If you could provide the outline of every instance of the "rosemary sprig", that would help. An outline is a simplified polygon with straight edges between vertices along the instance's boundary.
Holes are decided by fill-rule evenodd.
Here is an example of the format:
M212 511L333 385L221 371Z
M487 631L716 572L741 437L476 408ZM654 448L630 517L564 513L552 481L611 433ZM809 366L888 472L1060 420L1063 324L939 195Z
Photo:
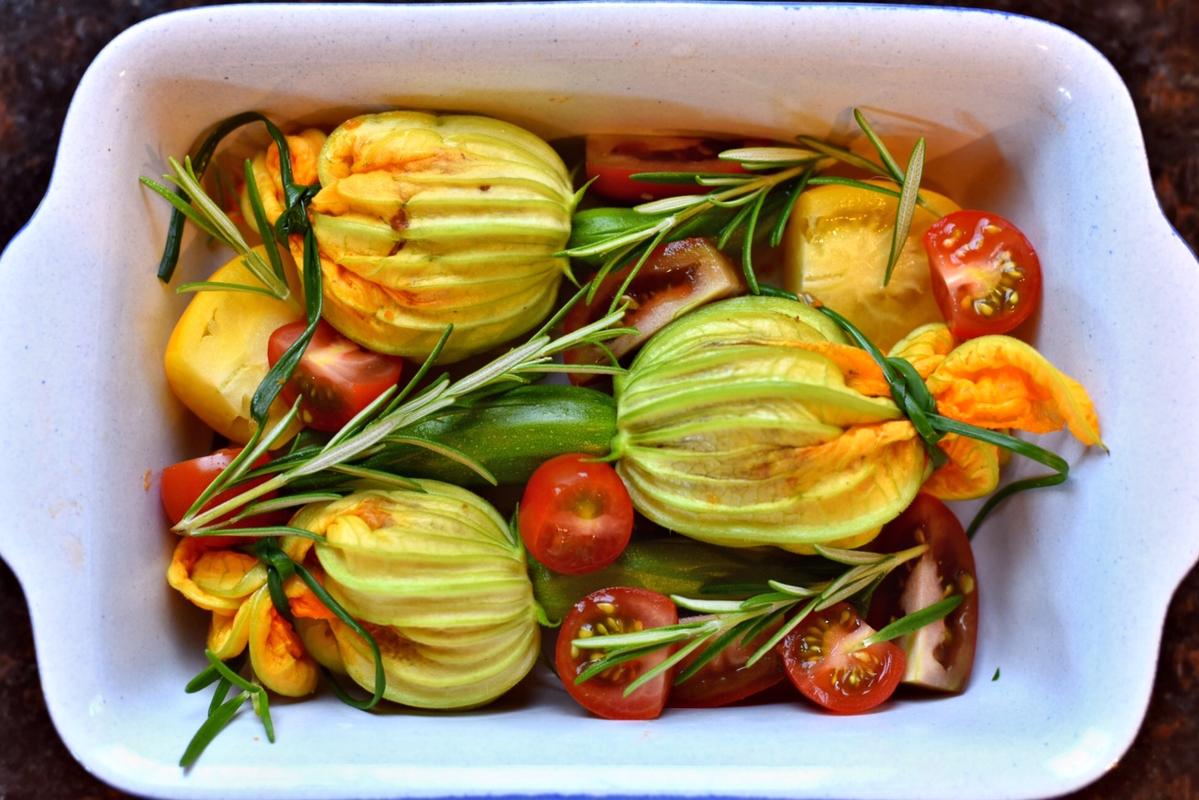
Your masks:
M772 649L810 614L848 599L877 584L898 566L925 553L929 546L922 544L897 553L885 554L817 547L817 552L831 560L852 560L852 566L833 580L809 587L793 586L775 581L769 581L769 590L739 601L719 601L671 596L679 608L712 615L714 619L682 622L677 624L630 633L600 635L574 639L571 645L581 650L601 651L605 654L576 677L576 683L581 683L619 664L665 648L679 647L671 655L630 683L624 690L625 697L672 668L688 656L707 645L692 664L676 677L675 683L685 682L735 640L754 641L780 619L790 615L747 660L750 667ZM886 629L888 638L901 635L945 616L957 605L942 602L921 611L901 627L897 622Z
M229 117L217 124L190 158L197 181L202 178L220 142L232 132L245 125L257 122L262 123L276 146L280 155L280 176L286 210L276 224L276 234L281 240L287 232L302 233L307 225L306 202L319 187L302 185L294 183L288 145L282 131L268 118L258 111L247 111ZM167 282L171 279L178 260L186 213L167 197L175 208L172 213L162 255L157 271L160 281ZM189 198L183 188L179 186L174 195L186 205Z
M747 172L740 174L685 172L652 172L633 174L633 179L654 183L687 184L712 188L708 193L665 198L628 209L590 209L576 214L576 228L568 247L558 255L591 262L601 259L588 303L592 301L598 285L614 269L631 264L621 290L613 298L613 309L654 248L662 243L694 235L714 235L721 250L741 236L741 263L749 293L763 294L753 266L752 248L760 221L774 216L768 240L776 248L799 196L809 185L845 185L893 197L898 200L891 244L883 273L883 286L888 284L908 236L916 205L930 208L919 192L925 149L923 138L913 148L905 173L860 110L854 109L855 121L880 156L881 165L841 147L809 136L797 137L803 148L774 146L729 149L719 154L720 159L736 162ZM896 182L898 190L852 178L817 174L839 161Z
M283 275L281 262L277 272L252 249L231 219L203 189L190 157L185 156L182 165L174 158L167 159L173 173L163 177L174 183L183 196L149 178L141 177L140 182L164 198L181 214L210 236L242 256L243 262L258 281L275 297L285 301L290 295L290 290ZM207 288L204 281L185 284L186 290Z
M469 402L476 394L489 392L522 371L549 364L557 353L584 344L605 341L626 334L630 329L616 327L624 311L618 310L590 324L555 339L543 330L526 342L455 382L444 376L417 392L412 381L398 396L408 397L401 403L384 407L371 420L359 420L360 429L346 437L339 436L316 452L281 459L284 468L266 480L213 507L201 510L214 493L198 501L173 530L185 533L193 532L267 494L285 487L298 479L335 469L371 455L391 437L403 435L403 430L437 412L461 402ZM242 475L257 456L249 455L263 449L260 442L243 449L241 464L236 458L212 484L223 488ZM263 443L277 438L286 418L264 434ZM417 380L433 362L428 359L413 381ZM576 297L576 302L587 291L585 286Z

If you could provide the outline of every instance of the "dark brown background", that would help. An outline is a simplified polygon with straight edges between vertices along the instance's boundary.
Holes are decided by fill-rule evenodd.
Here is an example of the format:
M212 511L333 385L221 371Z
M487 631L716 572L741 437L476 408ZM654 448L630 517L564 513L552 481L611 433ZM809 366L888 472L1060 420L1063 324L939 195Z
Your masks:
M1040 17L1072 29L1094 44L1112 61L1130 88L1144 131L1155 186L1165 213L1194 250L1199 248L1199 0L1069 0L996 0L990 3L959 0L951 5L988 7ZM117 33L141 19L175 9L206 4L195 0L114 2L0 0L0 246L5 245L32 213L45 190L65 110L81 74L94 55ZM1182 583L1169 610L1151 705L1139 736L1121 763L1077 798L1199 798L1199 738L1196 734L1199 700L1199 573L1196 569ZM0 561L0 798L51 797L124 797L91 778L67 753L49 721L42 699L25 601L12 572Z

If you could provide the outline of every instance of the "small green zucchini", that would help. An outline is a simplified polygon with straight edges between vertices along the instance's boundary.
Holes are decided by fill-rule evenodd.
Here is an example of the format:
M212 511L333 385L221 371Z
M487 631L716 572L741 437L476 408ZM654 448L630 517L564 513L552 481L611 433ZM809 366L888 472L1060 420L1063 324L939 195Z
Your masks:
M567 385L537 384L517 388L461 406L454 406L401 431L403 436L419 438L455 449L484 465L502 485L523 484L541 463L564 452L606 455L615 432L615 402L610 396L594 390ZM363 466L415 478L430 478L465 487L486 486L486 481L474 470L452 459L415 444L391 443L381 452L367 460Z

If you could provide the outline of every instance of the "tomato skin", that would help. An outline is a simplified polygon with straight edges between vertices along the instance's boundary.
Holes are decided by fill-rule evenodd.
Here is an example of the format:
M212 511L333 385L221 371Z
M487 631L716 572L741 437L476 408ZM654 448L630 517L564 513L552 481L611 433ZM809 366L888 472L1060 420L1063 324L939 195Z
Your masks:
M880 627L953 594L963 595L963 602L941 622L931 624L896 641L908 655L903 682L939 691L960 692L965 688L972 670L978 630L979 600L974 559L969 541L956 516L942 501L921 493L904 513L887 525L870 546L880 552L896 552L921 544L929 544L929 551L920 558L900 565L875 590L867 617L871 625Z
M614 587L593 592L576 603L561 625L555 647L555 667L567 691L573 699L590 712L606 719L645 720L659 717L669 696L672 672L668 670L627 697L623 696L624 687L669 656L671 648L663 648L640 658L614 667L615 674L600 674L578 685L574 679L589 666L589 651L574 648L571 641L584 633L598 632L595 627L601 623L609 633L649 628L676 624L678 620L676 607L666 596L645 589Z
M716 247L712 239L692 237L659 245L649 256L624 294L633 302L621 323L639 331L607 342L608 349L618 358L628 354L677 317L704 304L744 293L745 289L741 273ZM581 302L572 307L563 321L563 331L569 333L593 322L606 314L613 298L624 282L632 263L607 275L598 288L594 300L588 304ZM610 364L605 353L594 345L569 349L562 355L567 364ZM570 374L570 380L577 385L589 383L598 377L592 373Z
M365 349L340 334L331 325L321 320L304 354L281 392L284 401L289 405L302 395L300 416L305 423L314 429L327 432L336 432L385 390L397 383L402 373L402 360ZM282 326L272 333L268 345L268 361L273 368L288 347L298 339L307 326L303 320Z
M846 650L874 632L849 603L840 603L809 615L779 643L788 677L803 695L827 710L841 714L862 713L880 705L892 695L903 676L905 664L904 652L892 642L877 643L851 653Z
M631 536L634 516L631 500L623 482L612 467L585 454L563 454L547 461L535 470L526 485L519 511L519 529L526 547L537 560L555 572L573 575L594 571L613 563L625 549Z
M942 217L925 232L924 245L928 256L934 297L954 336L962 340L984 335L1008 333L1030 317L1040 301L1042 290L1042 274L1039 259L1033 246L1015 225L997 214L974 210L960 210Z
M160 494L164 510L171 524L175 525L181 520L190 506L232 460L241 452L242 448L224 448L207 455L183 461L164 468L160 488ZM284 510L254 516L235 523L228 527L256 527L283 524L290 517L290 512ZM210 508L240 493L246 489L266 481L265 476L245 483L239 487L221 491L203 507ZM270 460L265 454L254 463L255 468L265 465ZM229 540L213 538L214 542L229 544ZM272 492L263 498L272 497Z
M707 192L706 188L693 183L685 184L652 183L633 180L631 175L650 172L698 172L741 173L745 171L739 163L716 158L721 151L751 145L759 142L712 137L589 135L586 140L586 174L591 183L591 190L611 200L627 203L639 203L662 198Z
M708 708L728 705L750 697L782 682L786 676L782 658L777 649L768 650L753 666L745 666L748 659L781 626L781 619L778 624L770 626L750 643L742 645L739 639L732 641L694 675L681 683L677 683L672 687L668 704L672 707L693 708ZM676 671L681 674L703 651L702 647L676 665ZM682 622L689 622L711 619L703 616L687 618Z

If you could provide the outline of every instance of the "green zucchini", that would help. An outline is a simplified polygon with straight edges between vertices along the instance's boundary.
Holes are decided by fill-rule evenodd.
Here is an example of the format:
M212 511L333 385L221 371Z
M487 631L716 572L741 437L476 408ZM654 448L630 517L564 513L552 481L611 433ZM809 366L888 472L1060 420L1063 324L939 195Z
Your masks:
M663 538L632 541L616 562L602 569L581 575L563 575L553 572L529 555L529 565L536 598L550 620L561 621L574 603L592 591L613 586L644 588L661 593L708 599L739 599L767 590L767 580L776 580L797 585L806 585L834 577L843 567L822 558L802 557L773 548L727 548L710 545L679 536L669 535Z
M541 463L564 452L606 455L615 432L615 402L610 396L594 390L567 385L537 384L515 388L462 406L454 406L401 431L402 435L423 439L455 449L486 466L501 485L523 484ZM413 478L431 478L464 487L485 486L486 482L477 472L447 457L417 445L393 443L362 465Z

